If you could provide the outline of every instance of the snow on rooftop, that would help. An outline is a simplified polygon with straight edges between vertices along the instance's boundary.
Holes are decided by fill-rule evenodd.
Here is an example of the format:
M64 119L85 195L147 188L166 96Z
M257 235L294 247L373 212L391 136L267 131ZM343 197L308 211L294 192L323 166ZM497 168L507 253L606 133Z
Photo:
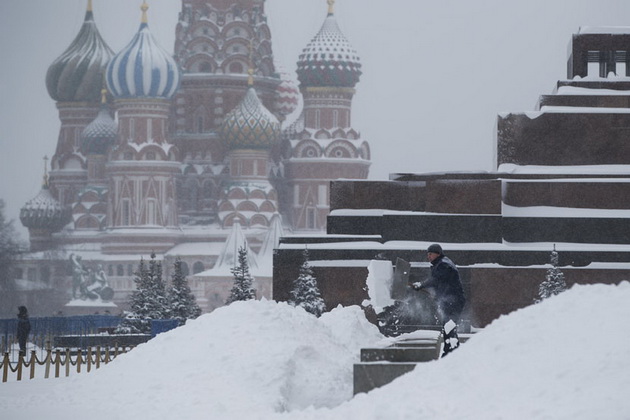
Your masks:
M607 244L552 242L517 243L504 241L503 243L484 242L480 243L452 243L442 242L441 245L447 255L452 251L502 251L506 252L513 251L551 251L555 246L558 252L567 251L591 251L596 250L600 252L630 252L630 244ZM350 242L309 244L307 249L366 249L378 252L399 250L403 251L416 250L421 254L424 261L426 249L434 242L418 241L388 241L384 243L375 242ZM321 266L342 266L347 263L357 266L369 265L369 260L351 260L347 261L325 260L310 260L311 265L321 264ZM304 249L304 244L280 244L279 249Z
M630 175L630 165L587 165L565 166L545 166L527 165L501 164L498 169L498 173L521 174L525 175L534 174L543 174L556 175L560 174L591 175L611 175L626 174ZM606 182L612 181L607 179Z
M618 209L601 209L579 208L564 207L542 206L515 207L502 203L502 213L503 217L516 217L539 218L622 218L626 219L630 218L630 210Z
M592 95L599 96L626 96L630 95L630 90L603 89L590 88L571 86L562 86L557 89L557 95L569 96L572 95L590 96Z
M224 242L193 242L189 243L184 243L176 245L165 253L166 256L175 256L179 255L190 256L196 256L219 255L224 246Z
M584 26L579 28L578 34L630 34L630 26Z

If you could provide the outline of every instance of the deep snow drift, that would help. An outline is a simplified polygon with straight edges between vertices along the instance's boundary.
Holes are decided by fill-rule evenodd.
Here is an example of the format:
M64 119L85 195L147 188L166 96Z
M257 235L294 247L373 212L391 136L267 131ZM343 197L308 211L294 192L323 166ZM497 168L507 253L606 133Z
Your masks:
M375 391L352 398L352 364L357 361L360 347L387 343L374 326L366 322L359 307L339 308L318 319L286 304L267 301L238 302L160 336L94 372L61 379L47 379L0 384L0 418L19 420L42 418L58 420L85 415L94 420L109 419L287 419L495 419L565 418L570 419L627 419L630 408L627 392L630 387L630 340L627 323L630 318L630 283L625 282L618 286L576 286L565 293L501 318L476 335L445 359L419 365L414 371Z

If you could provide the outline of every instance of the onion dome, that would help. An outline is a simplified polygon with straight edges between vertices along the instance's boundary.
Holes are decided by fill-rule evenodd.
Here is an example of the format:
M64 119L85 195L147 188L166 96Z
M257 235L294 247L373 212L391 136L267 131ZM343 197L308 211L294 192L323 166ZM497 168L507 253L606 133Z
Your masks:
M274 101L274 110L277 115L280 115L282 119L294 112L298 108L300 93L297 85L289 73L283 70L280 66L276 65L276 69L280 77L281 82L276 89Z
M102 95L101 108L97 116L83 131L81 136L82 142L82 151L84 155L89 155L93 154L104 155L110 146L114 143L117 136L118 125L111 116L106 101L106 90L102 90Z
M102 38L95 24L90 0L88 6L83 25L75 39L64 53L54 61L48 69L46 77L46 83L49 94L55 101L64 102L95 102L99 100L104 77L106 64L113 55L112 51Z
M51 194L48 185L48 175L45 173L43 187L38 194L32 199L27 202L21 209L20 214L20 219L23 225L29 229L46 229L54 232L62 229L70 220L70 213L68 209L64 209L60 202L55 199Z
M297 65L298 79L303 87L346 87L353 88L359 80L362 73L360 60L355 50L349 43L339 28L333 10L334 0L328 0L329 6L329 11L322 27L318 33L305 48L299 58Z
M280 124L277 119L261 102L253 86L253 81L252 72L250 69L249 86L244 98L238 106L226 115L221 126L221 134L224 142L231 149L268 149L276 142L280 135Z
M139 30L129 44L121 51L112 58L107 67L106 79L109 91L117 98L151 97L168 99L172 97L179 87L180 77L180 71L173 57L162 48L155 40L148 27L146 11L148 7L145 1L142 6L143 15Z

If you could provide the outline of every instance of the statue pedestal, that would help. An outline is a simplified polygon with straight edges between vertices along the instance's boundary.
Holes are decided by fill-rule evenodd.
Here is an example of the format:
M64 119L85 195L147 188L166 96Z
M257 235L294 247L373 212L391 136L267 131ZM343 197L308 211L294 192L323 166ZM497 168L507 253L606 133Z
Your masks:
M110 301L102 301L101 299L91 300L73 299L64 306L64 315L68 316L81 315L93 315L97 314L102 315L116 315L119 313L119 309L117 305Z

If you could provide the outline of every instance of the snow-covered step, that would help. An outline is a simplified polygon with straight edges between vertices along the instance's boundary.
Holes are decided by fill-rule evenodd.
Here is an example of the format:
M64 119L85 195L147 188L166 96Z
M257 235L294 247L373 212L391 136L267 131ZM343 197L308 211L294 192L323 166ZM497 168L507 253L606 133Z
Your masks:
M361 349L361 362L367 363L372 362L413 362L413 363L430 361L438 358L440 347L435 344L437 343L429 344L423 346L387 347L389 348L367 348Z

